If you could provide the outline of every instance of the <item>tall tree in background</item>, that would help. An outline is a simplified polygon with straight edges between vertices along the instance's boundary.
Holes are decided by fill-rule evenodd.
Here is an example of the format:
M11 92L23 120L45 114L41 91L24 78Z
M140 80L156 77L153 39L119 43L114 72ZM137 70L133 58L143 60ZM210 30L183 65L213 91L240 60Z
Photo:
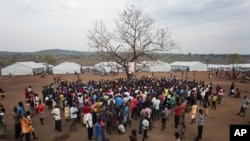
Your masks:
M96 48L102 56L101 56L103 60L110 60L114 61L122 66L126 73L128 81L132 78L129 72L128 63L137 61L141 58L145 56L149 56L156 52L166 52L172 49L177 48L175 42L171 38L169 34L169 30L166 28L155 28L153 25L153 21L151 17L145 13L141 9L137 9L133 6L129 6L119 15L120 19L116 21L116 25L113 32L108 31L105 25L101 22L96 22L93 29L89 30L88 36L90 40L90 46Z

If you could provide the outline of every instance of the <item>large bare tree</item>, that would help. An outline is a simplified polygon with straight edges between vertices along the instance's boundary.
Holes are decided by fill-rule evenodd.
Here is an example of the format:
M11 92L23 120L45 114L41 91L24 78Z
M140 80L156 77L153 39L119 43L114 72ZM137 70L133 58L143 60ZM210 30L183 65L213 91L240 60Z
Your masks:
M140 9L137 9L133 6L129 6L120 14L119 19L115 21L115 26L113 31L108 31L105 25L101 22L96 22L93 29L89 30L88 38L90 39L89 46L96 48L101 54L102 59L115 61L125 70L128 80L132 78L129 72L128 63L131 62L136 62L140 59L145 56L150 56L156 52L166 52L172 49L177 48L176 43L171 39L168 28L157 28L153 25L154 23L153 19L147 14Z

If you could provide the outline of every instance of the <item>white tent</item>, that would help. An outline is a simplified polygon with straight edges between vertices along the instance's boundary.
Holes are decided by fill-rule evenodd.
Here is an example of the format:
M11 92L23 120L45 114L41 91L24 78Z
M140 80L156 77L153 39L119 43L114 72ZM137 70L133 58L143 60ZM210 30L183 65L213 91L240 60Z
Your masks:
M236 69L240 71L250 71L250 64L236 64L234 65L235 69ZM232 65L232 64L231 63L231 65Z
M171 70L171 66L169 64L159 60L155 61L144 61L139 64L138 63L138 68L141 68L141 71L152 72L169 72Z
M120 66L118 63L114 62L109 61L111 62L99 62L99 63L94 65L94 70L96 70L102 72L110 73L111 71L116 72L121 72L122 70L121 64Z
M232 69L232 65L228 65L218 64L209 64L208 67L209 70L216 70L229 71Z
M175 70L186 71L207 71L207 65L202 63L198 61L186 62L177 61L170 64L171 67L171 70Z
M79 64L72 62L64 62L58 65L53 67L52 70L53 74L74 74L75 72L80 73L81 73L81 66Z
M38 63L36 63L31 61L29 62L17 62L2 69L1 72L2 76L13 75L32 75L42 73L44 70L44 66Z

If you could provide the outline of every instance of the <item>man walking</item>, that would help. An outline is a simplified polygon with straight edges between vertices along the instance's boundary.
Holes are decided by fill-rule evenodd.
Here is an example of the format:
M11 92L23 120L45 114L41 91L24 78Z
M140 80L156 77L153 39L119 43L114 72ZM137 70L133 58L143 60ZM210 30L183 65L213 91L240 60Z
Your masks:
M200 139L202 139L202 135L204 122L205 120L205 116L202 109L199 109L199 117L197 122L198 124L198 134L195 140L198 141Z
M44 105L41 101L40 99L39 101L39 105L38 103L37 109L39 114L40 120L41 125L44 125L44 116L45 110L44 109Z
M93 124L92 115L91 111L89 112L84 116L86 116L85 120L86 118L86 124L88 136L88 140L92 140L93 132Z
M246 95L245 95L242 102L242 105L238 114L236 115L241 115L239 114L243 113L242 117L244 117L246 113L247 106L250 102L250 101L247 97Z
M148 138L147 131L149 126L149 122L145 116L144 119L142 121L143 137L142 141L145 141L145 138Z
M78 110L75 105L75 103L73 103L70 109L71 119L70 130L75 130L76 132L76 122Z
M62 128L61 130L61 119L60 110L58 105L57 104L53 110L52 110L51 114L53 115L55 122L55 130L59 132L61 132Z

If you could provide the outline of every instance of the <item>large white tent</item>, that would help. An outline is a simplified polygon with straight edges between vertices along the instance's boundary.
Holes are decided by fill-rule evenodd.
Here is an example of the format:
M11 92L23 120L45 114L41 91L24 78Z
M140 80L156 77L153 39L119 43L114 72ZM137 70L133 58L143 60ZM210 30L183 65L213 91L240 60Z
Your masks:
M247 64L235 64L234 67L239 69L242 70L250 70L250 64L249 63Z
M114 72L121 72L122 70L121 64L120 66L119 64L115 62L110 61L108 62L100 62L94 65L94 70L102 72L109 73L113 71Z
M228 65L218 64L209 64L208 67L209 70L217 70L226 71L230 71L232 69L232 65Z
M32 75L42 73L44 70L44 66L42 64L33 62L31 61L27 62L17 62L2 69L1 72L2 76L13 75Z
M154 72L169 72L171 70L171 66L167 63L159 60L155 61L144 61L137 65L137 68L141 70L139 71Z
M170 64L171 68L171 70L175 70L186 71L207 71L207 65L202 63L198 61L186 62L184 62L178 61L174 62Z
M81 73L81 66L79 64L72 62L64 62L58 65L53 67L52 69L52 73L55 74L68 74Z

